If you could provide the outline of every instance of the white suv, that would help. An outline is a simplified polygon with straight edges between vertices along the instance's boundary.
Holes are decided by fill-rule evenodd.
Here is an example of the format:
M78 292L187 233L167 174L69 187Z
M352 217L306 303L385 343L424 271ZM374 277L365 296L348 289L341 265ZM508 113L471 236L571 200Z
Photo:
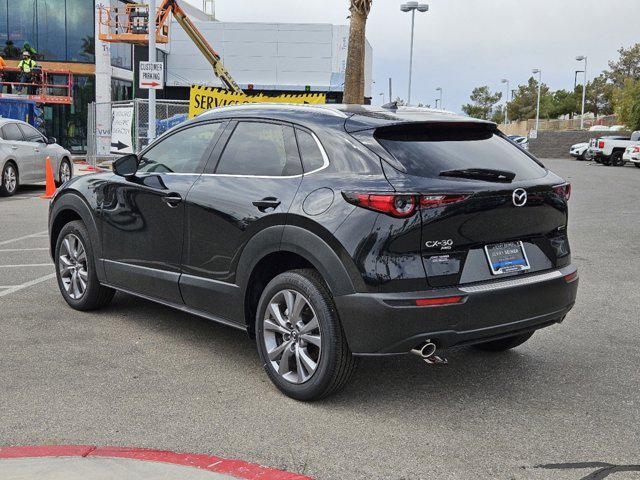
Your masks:
M45 181L46 160L49 156L56 184L62 184L73 176L73 170L70 152L57 144L55 138L48 138L33 127L25 122L9 119L0 119L0 196L10 196L16 193L20 184L38 183Z

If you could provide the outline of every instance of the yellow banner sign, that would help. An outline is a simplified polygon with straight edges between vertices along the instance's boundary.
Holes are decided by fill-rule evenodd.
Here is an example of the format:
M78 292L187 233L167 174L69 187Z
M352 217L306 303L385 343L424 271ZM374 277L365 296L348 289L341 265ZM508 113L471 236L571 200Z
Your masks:
M252 95L237 93L218 88L193 85L190 90L189 118L192 118L201 113L216 107L235 104L258 103L272 102L281 103L320 104L326 103L326 94L313 94L306 93L300 94L283 94L276 96L266 96L262 94Z

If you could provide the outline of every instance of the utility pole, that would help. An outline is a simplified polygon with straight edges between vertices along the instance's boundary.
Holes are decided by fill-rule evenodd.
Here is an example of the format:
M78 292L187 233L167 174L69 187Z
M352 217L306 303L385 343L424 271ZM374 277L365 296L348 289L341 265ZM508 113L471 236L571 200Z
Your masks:
M507 88L506 96L505 101L505 115L504 122L505 126L509 124L508 115L508 107L509 97L510 87L510 83L508 79L503 79L502 78L501 83L506 84Z
M536 135L537 135L539 128L540 105L541 89L541 69L537 68L532 71L534 74L538 74L538 81L537 96L536 119Z
M409 71L408 91L407 98L407 106L409 106L411 102L411 94L412 72L413 55L414 39L414 35L415 13L417 9L420 12L428 12L428 4L420 4L416 1L410 1L401 5L401 11L406 12L411 12L412 16L411 21L411 35L410 48Z
M586 95L587 73L587 56L577 56L576 59L578 61L584 61L584 77L582 95L582 106L580 126L581 131L584 127L584 119L585 111Z
M392 89L392 79L393 78L389 77L389 103L393 102Z
M148 52L148 62L156 62L156 0L148 0L148 29L149 39ZM148 106L149 110L148 115L148 143L151 143L156 137L156 90L152 88L148 90Z

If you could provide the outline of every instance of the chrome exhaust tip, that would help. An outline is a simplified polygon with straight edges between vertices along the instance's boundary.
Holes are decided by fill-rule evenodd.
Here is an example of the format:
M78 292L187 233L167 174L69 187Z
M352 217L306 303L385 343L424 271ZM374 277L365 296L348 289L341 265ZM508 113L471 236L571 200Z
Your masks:
M428 364L432 365L436 365L447 364L448 362L446 358L440 357L435 354L437 347L435 343L428 339L424 343L417 347L411 350L411 353L418 356L424 360Z
M434 355L436 351L436 345L430 340L426 340L425 343L411 350L411 354L412 353L422 358L425 359Z

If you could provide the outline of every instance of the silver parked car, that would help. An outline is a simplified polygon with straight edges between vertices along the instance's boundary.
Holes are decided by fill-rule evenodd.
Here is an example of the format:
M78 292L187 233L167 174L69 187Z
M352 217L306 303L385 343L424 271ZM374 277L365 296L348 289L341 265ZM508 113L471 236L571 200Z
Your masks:
M45 181L46 163L46 157L50 158L55 181L59 185L70 179L73 174L73 170L70 152L57 144L55 138L47 138L35 128L25 122L9 119L0 118L0 165L1 169L0 196L11 196L16 192L21 184L37 183Z

